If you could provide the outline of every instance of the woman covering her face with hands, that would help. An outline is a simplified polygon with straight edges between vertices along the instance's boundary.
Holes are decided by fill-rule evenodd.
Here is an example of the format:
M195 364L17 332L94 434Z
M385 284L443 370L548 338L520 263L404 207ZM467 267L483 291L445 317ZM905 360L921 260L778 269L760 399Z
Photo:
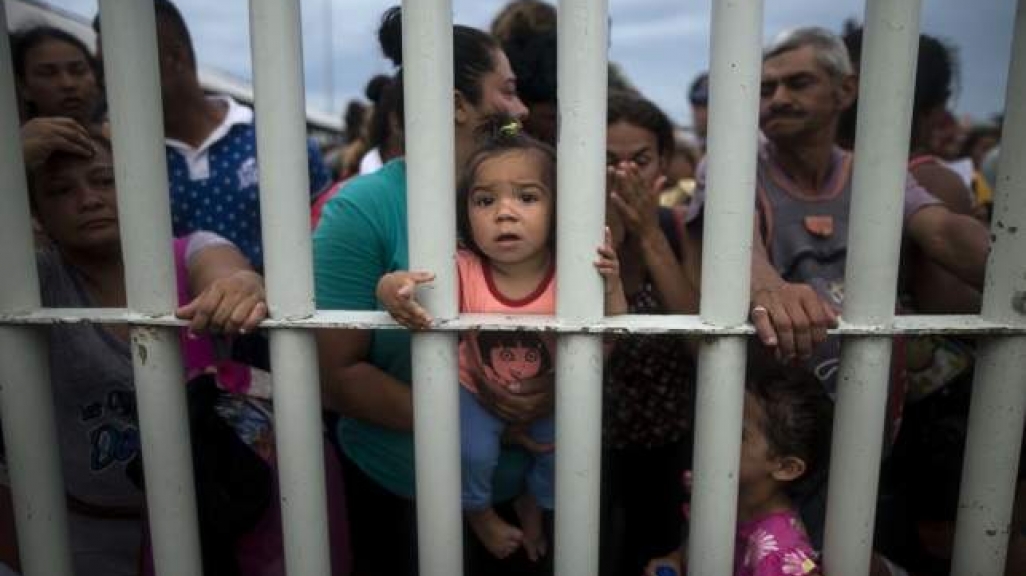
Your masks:
M650 552L679 544L679 505L683 497L679 479L690 457L693 367L684 338L670 335L634 335L617 339L616 347L609 360L604 380L603 535L602 574L641 574ZM696 267L695 256L685 237L681 212L658 206L664 170L674 148L671 121L653 104L635 93L610 91L607 112L607 219L621 265L621 276L631 312L635 314L689 314L697 312L697 287L684 265Z

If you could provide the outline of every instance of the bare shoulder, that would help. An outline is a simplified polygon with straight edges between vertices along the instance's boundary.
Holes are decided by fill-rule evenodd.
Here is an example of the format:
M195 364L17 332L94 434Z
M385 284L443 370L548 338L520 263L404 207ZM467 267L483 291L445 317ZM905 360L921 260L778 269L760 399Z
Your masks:
M971 198L971 192L958 174L949 168L937 162L930 162L914 167L911 172L916 181L931 194L943 202L950 211L967 215L972 211Z

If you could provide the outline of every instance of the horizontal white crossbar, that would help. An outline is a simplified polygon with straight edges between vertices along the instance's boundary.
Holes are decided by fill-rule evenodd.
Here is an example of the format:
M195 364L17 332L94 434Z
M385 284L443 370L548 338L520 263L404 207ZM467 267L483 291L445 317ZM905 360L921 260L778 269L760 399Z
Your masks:
M436 321L432 329L442 331L485 330L504 331L532 330L560 333L623 333L646 334L667 333L687 335L725 336L755 334L752 325L716 326L703 322L698 315L623 315L586 323L564 320L551 316L476 314L464 314L455 319ZM830 330L831 334L855 336L874 336L940 334L974 336L1026 335L1026 319L1020 323L1003 323L988 321L974 315L903 315L894 317L894 325L857 325L841 321L838 328ZM46 308L23 313L0 313L0 325L35 325L89 323L108 324L126 324L136 326L186 326L187 322L169 315L155 316L113 308ZM383 311L342 311L322 310L309 317L265 320L260 326L267 329L310 328L361 329L402 329Z

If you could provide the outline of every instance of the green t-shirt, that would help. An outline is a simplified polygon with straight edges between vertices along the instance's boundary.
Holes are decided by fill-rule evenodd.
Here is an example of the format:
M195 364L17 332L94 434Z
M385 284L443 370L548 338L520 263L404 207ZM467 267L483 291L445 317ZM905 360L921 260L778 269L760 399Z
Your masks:
M322 309L369 310L380 309L374 293L379 278L387 272L408 269L408 248L405 162L395 159L373 174L355 178L325 205L320 222L313 236L314 262L317 308ZM411 433L396 431L355 419L341 418L337 432L340 443L347 456L380 485L394 494L412 498L415 492L414 474L413 437ZM373 332L368 361L402 382L410 383L411 378L409 333L404 330L378 330ZM493 496L496 500L508 500L523 491L523 476L528 460L521 450L504 451L495 473Z

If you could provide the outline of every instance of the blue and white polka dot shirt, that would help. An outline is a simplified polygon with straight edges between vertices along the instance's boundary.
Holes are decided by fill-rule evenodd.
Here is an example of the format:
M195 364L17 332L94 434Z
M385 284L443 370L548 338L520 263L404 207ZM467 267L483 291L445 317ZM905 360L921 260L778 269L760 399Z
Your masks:
M173 229L174 235L179 236L199 230L212 231L234 242L258 270L264 269L260 219L256 134L252 110L226 97L215 97L228 105L228 112L222 123L197 149L176 140L166 139L166 150ZM317 144L308 139L309 196L311 200L330 184L330 175L322 160Z

